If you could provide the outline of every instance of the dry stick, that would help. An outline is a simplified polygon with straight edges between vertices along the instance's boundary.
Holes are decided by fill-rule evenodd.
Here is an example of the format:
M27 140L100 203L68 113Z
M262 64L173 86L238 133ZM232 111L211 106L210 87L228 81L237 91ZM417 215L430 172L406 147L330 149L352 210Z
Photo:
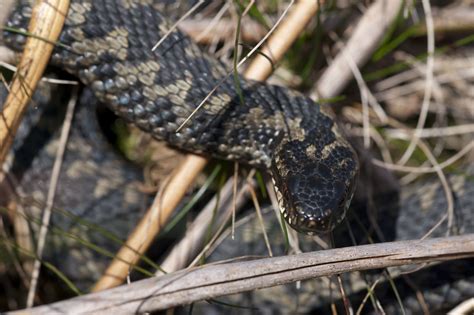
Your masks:
M221 33L222 28L217 25L224 15L229 9L231 3L226 1L219 10L210 21L206 21L203 19L207 26L206 28L201 30L199 33L195 34L190 33L191 29L185 30L185 25L187 21L182 21L179 26L179 28L189 35L196 43L201 43L201 39L205 38L209 33L213 33L210 38L208 43L210 47L221 41L223 41L229 37L227 36L219 40L217 36L222 36ZM213 32L211 31L218 29L220 32ZM231 34L235 34L232 30ZM214 49L210 49L210 51L214 51ZM196 29L193 26L192 29ZM260 36L257 41L261 38Z
M66 80L51 78L46 77L42 77L39 81L46 82L53 84L72 85L77 85L80 83L76 80ZM0 59L0 66L5 68L13 72L17 72L19 68L15 66L2 60L1 61L1 56Z
M268 255L272 257L274 255L273 254L265 227L263 219L261 212L261 210L255 190L250 179L248 179L247 187L251 197L257 216L264 240L266 246L268 251Z
M375 288L381 280L382 279L378 279L368 288L367 293L362 301L359 306L357 310L356 315L360 315L368 299L373 293Z
M472 6L466 5L459 5L450 7L438 8L432 13L433 17L433 25L435 34L441 34L446 35L450 33L456 33L470 31L474 30L474 11ZM426 25L419 25L415 31L415 36L425 36L427 33L427 29Z
M343 283L339 273L335 276L337 277L338 285L343 302L345 308L346 314L353 314L352 304L351 306L350 303L345 292Z
M434 33L433 18L431 12L431 6L429 0L422 0L423 8L425 12L425 18L427 30L427 51L428 55L426 61L426 78L425 89L420 113L414 135L413 135L407 149L397 163L400 165L405 165L411 156L415 149L419 139L419 135L425 124L430 106L431 98L433 92L434 72L434 56L435 44Z
M127 276L131 266L135 265L170 216L173 210L184 196L187 189L192 183L195 177L202 169L206 164L208 160L202 157L194 155L188 155L180 169L171 179L169 185L165 189L161 197L156 200L145 216L140 222L129 237L125 244L120 250L104 274L95 285L92 291L98 291L114 287L121 284ZM292 21L291 26L283 23L276 29L274 36L278 37L289 44L273 46L277 41L270 39L268 44L270 47L265 51L272 51L274 55L282 56L285 52L278 49L287 49L294 41L297 37L299 33L293 32L286 27L297 27L300 31L307 23L312 16L301 16L301 12L314 12L315 1L310 0L299 2L288 16ZM259 75L258 68L264 69L269 60L264 59L263 61L254 60L250 66L251 70L247 70L244 75L247 78L257 80L265 80L271 72L266 72ZM152 209L157 209L154 205L160 205L158 211ZM297 17L300 23L295 23Z
M344 56L346 57L346 61L349 66L358 85L360 91L362 107L362 120L363 130L364 148L369 150L370 146L370 131L373 127L370 125L369 118L369 107L368 102L369 104L368 98L369 90L363 78L362 74L359 69L346 50L342 50Z
M223 41L233 36L236 27L234 22L228 18L223 18L214 22L214 18L210 19L196 20L187 20L180 23L179 28L193 38L195 38L198 43L209 44L216 40ZM258 23L250 19L243 19L242 21L241 34L244 41L253 43L257 42L266 34L266 30ZM217 34L211 30L219 30L219 34Z
M424 89L423 83L418 80L413 80L405 84L401 84L382 90L378 89L380 92L375 93L375 97L380 101L385 101L395 99L407 95L411 94L416 93ZM466 81L472 79L474 76L474 70L469 62L464 69L450 69L449 72L438 74L436 78L437 83L442 85L458 81ZM454 73L457 77L452 78ZM417 73L420 71L416 71Z
M38 4L33 8L32 15L28 30L33 36L28 37L21 60L19 64L19 69L13 80L9 94L3 108L0 119L0 165L3 164L13 142L14 137L30 99L45 69L54 46L52 43L57 41L64 22L69 5L69 1L63 0L50 0L46 1L38 1Z
M28 293L27 300L27 307L32 307L33 305L40 273L41 261L45 244L51 216L58 184L62 164L67 145L68 138L77 101L78 91L77 86L73 91L72 96L68 103L66 114L61 132L56 155L54 162L49 186L47 196L46 205L43 213L42 220L39 232L36 254L31 278L31 282Z
M420 130L419 134L419 138L423 138L444 137L474 133L474 124L465 124L463 125L459 125L443 127L431 128L425 128ZM413 136L414 131L409 129L388 129L388 128L384 131L387 137L399 139L408 139Z
M234 176L233 195L233 202L232 219L231 223L232 229L232 239L234 239L235 233L235 227L236 207L236 200L235 200L237 196L237 189L239 169L239 164L238 162L234 162Z
M378 0L368 9L358 24L352 36L344 48L346 52L359 67L370 57L373 51L377 48L386 32L397 16L404 1L402 0ZM311 95L314 99L318 97L324 98L329 98L338 95L352 78L352 73L350 68L347 63L347 58L340 52L329 67L321 77L317 83L314 90Z
M448 219L447 234L448 236L452 231L454 216L454 200L453 193L451 189L447 179L440 165L432 153L431 150L426 143L420 140L417 145L418 145L432 165L440 180L443 189L445 193L446 200L447 206L446 214ZM438 223L426 234L422 237L423 239L428 237L441 223ZM443 218L440 222L444 222Z
M470 257L474 257L474 233L460 236L422 240L391 242L312 252L295 255L261 259L257 260L205 266L139 281L106 291L85 295L68 300L34 308L11 313L31 314L84 313L106 314L116 313L125 314L152 312L211 298L303 280L349 272L437 261L444 261Z
M158 48L161 44L171 33L173 31L177 28L178 24L188 17L193 12L201 6L204 2L204 0L201 0L197 3L189 10L177 21L174 23L166 33L167 34L163 35L161 39L153 46L151 50L154 51Z
M463 302L450 311L449 310L448 314L453 315L459 315L472 314L474 311L474 298L471 298Z
M289 48L302 31L307 24L317 12L318 8L318 1L314 0L304 0L296 3L286 19L280 24L266 44L261 50L261 54L257 55L249 66L246 71L246 78L257 80L262 80L270 75L273 70L273 66L266 57L270 57L274 63L281 59L284 54ZM322 3L325 1L319 1Z
M373 158L372 161L373 164L379 167L382 167L390 170L411 173L419 173L417 174L426 173L432 173L437 171L437 167L430 167L414 166L416 167L408 166L404 166L396 164L392 164L381 161L377 159ZM461 150L452 156L448 159L441 163L439 163L439 168L443 169L450 165L454 163L465 155L471 152L474 148L474 141L471 141Z

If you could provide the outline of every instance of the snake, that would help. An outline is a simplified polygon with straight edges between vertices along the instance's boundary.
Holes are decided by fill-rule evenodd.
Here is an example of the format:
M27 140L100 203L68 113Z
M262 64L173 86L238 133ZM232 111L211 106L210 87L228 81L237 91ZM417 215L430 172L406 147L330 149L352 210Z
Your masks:
M169 28L170 24L160 12L160 2L111 0L103 1L71 0L65 24L59 39L60 45L54 49L50 63L77 76L83 84L90 87L96 98L122 117L159 140L164 140L173 146L193 153L209 155L216 158L235 161L268 171L272 177L282 213L289 225L300 232L308 234L327 233L343 220L354 192L358 168L357 156L326 108L297 92L286 88L228 75L229 71L221 62L203 51L179 30ZM26 31L31 12L30 1L20 1L7 24L9 30ZM6 31L4 35L5 41L12 48L20 50L26 41L26 36ZM159 42L158 48L151 50Z
M99 216L93 215L94 221L120 234L129 229L146 201L141 198L132 182L140 180L139 172L107 149L110 145L97 136L99 129L92 114L97 102L105 104L117 114L158 138L184 150L230 160L234 160L270 171L273 179L283 214L289 225L306 234L332 231L345 216L354 192L358 168L356 155L324 108L298 93L288 89L239 78L240 94L233 79L224 80L208 101L181 132L175 131L194 110L196 106L229 73L223 64L203 52L179 31L173 31L154 53L149 49L168 32L170 25L160 13L160 6L149 1L73 1L60 40L63 45L55 50L51 63L79 77L94 96L86 95L84 103L78 110L76 120L79 124L72 131L71 140L68 146L70 160L66 160L65 191L67 182L73 186L89 188L77 192L74 200L58 201L60 207L75 209L75 216L84 217L96 207L105 209ZM437 204L429 206L430 215L417 211L428 193L435 201L439 199L440 186L432 183L428 185L408 187L403 192L400 217L394 227L398 239L421 237L429 222L434 223L444 206ZM57 257L67 274L83 280L87 277L97 278L104 267L97 264L97 257L86 256L78 259L84 252L77 244L75 248L68 247L49 257ZM474 225L472 218L472 182L462 176L452 180L459 198L462 233L472 232ZM23 188L34 195L40 183L35 187L27 184L38 179L52 165L51 148L31 154L30 169L24 173ZM10 27L25 30L31 9L29 1L21 1L8 23ZM470 276L455 284L457 297L465 298L473 295L466 283L473 283ZM25 36L5 32L5 41L18 51L25 42ZM96 179L101 173L114 183L105 193L97 191L100 186ZM325 287L320 285L315 289L321 293L318 303L306 303L305 308L324 307ZM296 303L275 303L261 297L256 299L265 306L274 303L279 311ZM101 244L100 237L91 236L90 229L87 233L91 241L110 249L110 242ZM435 301L447 291L441 287L436 294L430 293ZM30 146L16 147L17 157ZM243 246L222 246L241 250L235 255L242 255ZM270 216L265 215L266 224L275 227ZM76 221L64 230L81 225ZM255 246L255 240L247 241L246 245ZM315 298L314 289L306 294ZM211 260L219 259L218 252ZM82 162L73 166L77 158ZM36 129L25 138L35 134Z

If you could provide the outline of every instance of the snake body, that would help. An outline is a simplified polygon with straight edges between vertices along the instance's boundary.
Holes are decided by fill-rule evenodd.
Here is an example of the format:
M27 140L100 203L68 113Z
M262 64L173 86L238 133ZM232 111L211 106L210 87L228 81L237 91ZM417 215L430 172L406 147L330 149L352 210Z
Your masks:
M59 40L62 45L53 51L52 63L78 76L83 83L91 88L97 98L119 115L155 137L181 149L218 158L237 161L269 171L274 181L282 212L290 226L301 232L311 234L330 231L343 219L353 195L358 166L356 155L348 143L341 135L335 123L322 107L300 94L285 88L239 78L235 81L222 63L201 51L188 37L174 29L153 52L151 48L164 37L170 26L160 13L160 2L111 0L103 1L76 0L71 2L65 25ZM7 25L25 31L31 12L30 1L21 1ZM7 32L4 36L6 43L19 50L26 40L24 36ZM184 124L199 104L211 92L209 97L188 123Z
M236 160L272 171L289 223L297 229L309 233L329 230L343 217L352 193L357 166L353 151L339 134L333 121L317 104L295 92L279 87L239 79L243 100L242 104L233 79L225 80L204 106L180 133L175 130L226 74L226 69L221 63L203 53L184 35L174 30L155 52L149 51L169 27L150 1L73 1L60 41L70 48L56 48L52 62L79 76L83 82L91 87L96 98L110 107L117 113L155 136L183 149L227 159ZM106 149L109 145L96 136L99 132L92 114L94 105L89 103L90 108L79 108L68 147L56 205L119 235L127 234L145 202L132 182L141 179L138 171ZM56 247L45 259L56 258L55 264L73 280L92 281L100 275L105 266L104 255L94 255L84 250L84 242L90 242L113 253L119 245L95 233L96 229L89 226L84 230L79 218L63 220L55 216L52 233ZM394 231L394 239L418 239L441 217L446 206L439 185L431 181L423 185L408 186L403 189L400 203L386 203L399 209L398 216L392 217L393 208L381 212L383 232ZM338 288L331 291L326 283L316 280L303 283L301 291L289 286L260 290L249 295L233 297L231 301L240 305L256 306L274 313L308 312L315 308L322 313L334 299ZM469 262L455 262L448 270L438 269L436 276L443 272L447 274L437 280L427 276L420 284L430 310L445 310L445 303L472 297L474 276L469 270ZM474 185L465 175L450 178L456 197L456 223L460 233L474 233L473 201ZM48 185L44 176L51 167L53 159L50 147L54 141L31 156L33 160L21 179L23 191L36 197L40 188L46 189ZM249 233L247 224L236 231L240 246L224 243L210 260L228 259L233 256L267 253L257 229ZM283 237L273 215L265 215L265 223L270 231L273 251L276 255L285 253ZM350 300L356 300L359 293L365 294L366 279L352 273L344 281ZM30 14L29 2L23 1L12 16L9 26L24 29ZM408 312L420 313L421 307L413 295L401 294ZM8 33L5 39L19 50L26 38ZM23 145L16 148L17 157L30 156L23 151L29 149L31 142L23 141ZM384 305L387 313L395 313L399 310L393 298ZM78 236L83 239L72 247L59 241ZM350 239L336 230L336 241ZM304 250L312 250L313 242L303 242ZM71 234L65 236L54 229L54 225ZM100 175L107 179L107 186L101 186ZM71 194L70 187L82 187ZM36 128L27 135L37 134ZM424 275L434 275L429 269Z

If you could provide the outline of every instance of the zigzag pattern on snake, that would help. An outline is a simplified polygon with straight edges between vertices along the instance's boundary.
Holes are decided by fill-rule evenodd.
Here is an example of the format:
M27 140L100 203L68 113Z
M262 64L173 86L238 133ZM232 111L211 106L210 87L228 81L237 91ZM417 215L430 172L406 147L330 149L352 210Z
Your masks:
M331 231L344 217L353 195L358 166L356 155L345 139L341 136L335 123L322 107L300 94L285 88L247 80L240 78L238 83L243 99L242 103L232 76L226 79L227 70L219 61L204 53L181 32L174 30L154 52L150 50L170 28L159 10L160 3L153 5L151 1L99 1L73 0L60 39L62 45L53 52L52 63L76 75L95 92L95 96L118 114L154 136L182 149L244 163L268 170L272 176L283 214L290 226L301 232L311 234ZM25 30L31 13L29 1L22 1L8 23L9 27ZM183 129L176 131L195 108L218 85L217 90ZM20 49L25 40L24 36L6 32L5 39L11 46Z

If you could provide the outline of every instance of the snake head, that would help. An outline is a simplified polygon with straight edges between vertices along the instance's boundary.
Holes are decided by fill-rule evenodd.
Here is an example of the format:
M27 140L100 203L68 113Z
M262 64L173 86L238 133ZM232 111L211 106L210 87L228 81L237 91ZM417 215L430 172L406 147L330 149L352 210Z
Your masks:
M333 230L335 226L344 219L354 193L358 167L357 157L353 149L345 142L336 141L318 149L315 145L307 144L303 141L294 140L281 145L272 162L272 176L279 203L280 209L285 219L290 226L299 232L311 235L327 233Z

